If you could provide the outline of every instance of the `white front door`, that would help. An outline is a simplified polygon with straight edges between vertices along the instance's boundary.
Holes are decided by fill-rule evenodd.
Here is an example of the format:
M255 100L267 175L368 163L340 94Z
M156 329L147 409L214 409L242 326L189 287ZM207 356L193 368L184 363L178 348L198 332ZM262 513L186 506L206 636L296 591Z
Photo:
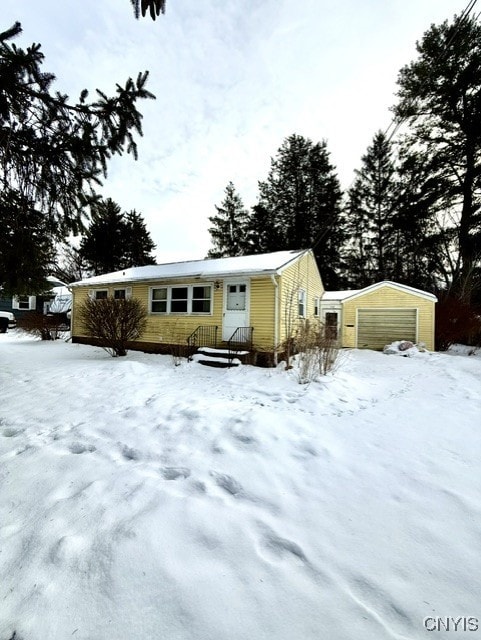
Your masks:
M224 283L224 305L222 339L225 341L229 340L238 327L244 327L248 326L249 320L249 289L248 282L244 281L232 281L226 280Z

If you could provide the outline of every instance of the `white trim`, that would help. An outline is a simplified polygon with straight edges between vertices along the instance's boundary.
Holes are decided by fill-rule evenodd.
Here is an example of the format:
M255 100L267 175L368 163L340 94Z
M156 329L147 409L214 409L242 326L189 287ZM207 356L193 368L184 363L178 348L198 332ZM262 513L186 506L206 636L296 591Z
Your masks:
M13 296L12 301L12 309L22 311L30 311L36 309L36 296L22 295L18 296ZM28 307L20 307L20 298L26 298L27 300Z
M275 275L271 275L271 279L273 283L274 287L274 363L277 367L278 361L278 347L280 326L279 325L280 311L279 288L279 284L277 280Z
M383 281L369 286L363 289L356 291L342 299L342 303L349 301L349 302L359 297L377 290L382 287L387 286L401 291L437 302L437 297L430 293L402 284L397 283L390 281ZM324 293L329 294L329 291Z
M314 260L314 255L312 250L311 249L307 249L298 253L285 263L284 264L277 268L276 272L278 275L282 275L282 272L287 268L294 262L298 260L307 254L311 254Z
M228 285L246 285L246 292L245 302L246 304L244 312L246 320L245 326L249 326L250 322L251 294L250 279L246 278L232 277L223 279L223 298L222 321L222 336L223 340L225 324L224 319L229 310L227 310L227 305Z
M356 333L355 348L359 348L358 345L358 341L359 321L358 316L360 310L365 311L385 311L416 310L416 337L415 342L418 343L419 333L419 307L356 307L356 320L355 325Z
M207 317L213 315L214 299L214 287L212 283L205 283L197 282L192 284L181 283L177 284L163 284L153 285L149 287L148 307L148 314L156 317L175 316L181 316L185 317L196 316ZM192 312L193 290L196 287L210 288L210 312ZM176 288L187 288L187 312L171 312L172 290ZM166 312L158 312L152 311L152 291L155 289L167 289L166 308Z
M103 298L97 298L96 294L98 293L96 292L107 292L107 298L109 297L110 293L108 286L103 288L99 288L91 289L89 291L89 296L92 300L105 299Z
M298 293L297 298L297 316L301 318L307 318L307 296L306 289L299 287L297 293ZM303 312L301 315L300 311L301 303L303 308Z

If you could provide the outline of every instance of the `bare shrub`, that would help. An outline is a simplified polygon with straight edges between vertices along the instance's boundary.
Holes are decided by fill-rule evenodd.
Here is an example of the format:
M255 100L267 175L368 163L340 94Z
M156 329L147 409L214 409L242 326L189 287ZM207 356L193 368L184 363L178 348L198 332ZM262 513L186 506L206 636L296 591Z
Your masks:
M32 311L24 314L17 322L17 327L44 340L53 340L57 339L65 328L65 320L62 314L50 315L45 315L36 311Z
M188 334L189 328L177 319L175 321L164 324L162 332L162 341L169 343L169 351L172 359L172 363L175 367L181 365L183 359L189 357L188 348L185 342L185 335Z
M146 310L140 300L134 298L130 299L115 299L110 297L104 299L94 300L88 297L79 309L79 316L87 335L96 339L99 345L113 357L127 355L127 343L138 338L145 329L147 316Z
M305 384L310 382L316 380L319 375L326 375L334 369L339 353L339 347L338 343L332 336L332 332L330 328L320 323L311 324L307 320L299 327L294 341L295 349L298 353L298 379L300 384Z

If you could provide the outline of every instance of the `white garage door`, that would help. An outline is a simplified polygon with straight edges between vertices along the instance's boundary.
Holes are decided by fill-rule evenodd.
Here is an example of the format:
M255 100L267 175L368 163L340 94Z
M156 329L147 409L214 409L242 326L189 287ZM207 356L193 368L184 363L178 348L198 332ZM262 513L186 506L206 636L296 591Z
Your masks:
M358 335L357 344L358 348L367 348L377 350L381 350L386 345L397 340L405 340L416 341L417 315L416 309L358 309Z

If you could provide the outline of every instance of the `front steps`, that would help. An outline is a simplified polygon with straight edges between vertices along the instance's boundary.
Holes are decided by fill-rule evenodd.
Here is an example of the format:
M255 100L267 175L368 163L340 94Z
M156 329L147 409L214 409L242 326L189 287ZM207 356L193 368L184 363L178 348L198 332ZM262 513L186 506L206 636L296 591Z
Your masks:
M197 352L192 355L191 359L204 365L219 368L228 368L238 366L246 361L250 353L249 351L235 351L224 348L198 347Z

